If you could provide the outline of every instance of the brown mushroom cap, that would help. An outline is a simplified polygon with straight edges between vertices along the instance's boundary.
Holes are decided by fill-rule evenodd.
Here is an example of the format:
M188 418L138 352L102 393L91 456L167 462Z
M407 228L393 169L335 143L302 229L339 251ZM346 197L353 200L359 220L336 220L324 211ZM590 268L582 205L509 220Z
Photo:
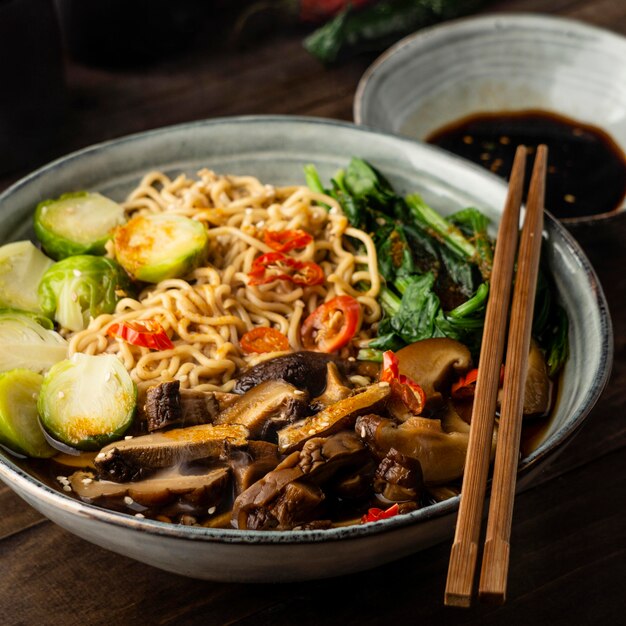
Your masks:
M447 394L450 385L472 367L472 359L468 348L458 341L447 338L430 338L409 345L401 349L396 353L399 363L399 371L413 380L423 388L427 401L427 407L431 409L443 403L442 393Z

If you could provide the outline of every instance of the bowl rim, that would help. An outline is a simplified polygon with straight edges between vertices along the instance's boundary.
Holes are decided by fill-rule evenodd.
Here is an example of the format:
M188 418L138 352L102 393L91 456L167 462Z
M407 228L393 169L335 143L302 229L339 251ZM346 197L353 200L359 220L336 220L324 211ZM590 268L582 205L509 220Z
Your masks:
M393 71L393 62L408 55L416 56L433 48L445 46L447 37L454 35L456 40L468 35L522 27L527 30L535 30L539 27L582 37L594 37L595 42L611 47L621 48L620 52L626 55L626 37L602 27L591 24L569 17L529 12L507 13L489 13L456 18L421 29L402 38L379 55L367 68L358 82L353 101L353 118L356 124L386 132L392 132L386 129L374 127L368 119L368 109L371 105L368 96L375 91L375 84L379 76L390 65ZM590 215L560 218L561 223L571 225L591 225L620 217L626 210L626 195L619 206L610 211Z
M399 529L453 513L458 509L460 495L409 513L362 525L353 525L321 530L247 530L182 526L109 510L74 498L52 488L28 473L11 461L11 453L5 454L0 444L0 479L11 488L16 483L24 493L35 500L43 500L47 506L119 528L134 529L148 534L180 539L213 543L257 545L278 544L305 544L361 538ZM506 183L495 175L468 161L434 146L346 121L310 116L284 115L243 115L218 117L171 125L134 133L90 145L62 156L40 167L16 182L0 194L0 210L4 201L23 187L31 184L44 175L77 159L130 142L141 141L161 134L174 133L202 126L217 126L225 124L289 124L298 123L336 127L398 143L410 149L420 148L473 171L494 184L506 189ZM603 339L602 351L605 357L602 369L583 402L584 409L571 421L561 426L536 450L525 458L520 464L518 476L525 474L556 447L563 448L582 425L606 386L611 372L613 357L613 329L606 298L592 266L576 239L546 211L546 228L554 229L582 267L592 285L600 320L600 329ZM19 491L19 496L28 501Z

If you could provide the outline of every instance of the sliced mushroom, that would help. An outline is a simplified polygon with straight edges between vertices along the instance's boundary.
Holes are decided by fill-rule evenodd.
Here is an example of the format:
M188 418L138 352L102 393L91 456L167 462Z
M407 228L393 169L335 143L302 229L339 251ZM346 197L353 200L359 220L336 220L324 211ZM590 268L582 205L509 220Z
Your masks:
M302 450L294 452L290 455L272 471L265 475L236 498L233 509L233 519L239 528L259 529L299 527L312 521L314 517L322 512L320 507L326 498L324 491L326 483L330 484L337 475L363 465L369 458L369 453L353 432L343 431L329 438L317 438L308 440Z
M469 435L469 425L460 418L451 405L447 405L443 419L430 419L419 417L413 417L400 424L378 415L366 415L358 418L355 427L357 433L380 458L384 457L392 447L404 455L419 461L422 469L425 484L439 484L449 482L463 475ZM496 431L494 428L492 447L492 456L495 451Z
M426 396L427 407L430 411L437 408L444 403L442 394L447 395L451 383L467 372L472 366L471 354L466 346L455 340L447 338L432 338L416 342L401 349L396 353L399 363L399 371L413 380L422 387Z
M240 494L270 471L274 470L281 461L281 457L275 444L269 442L250 440L246 449L232 453L229 462L232 469L235 482L235 488L236 494Z
M302 390L307 390L312 397L319 395L323 392L326 382L326 367L329 362L335 361L341 370L348 371L349 367L348 363L337 359L333 355L310 351L300 351L271 359L260 363L246 371L238 378L234 389L235 393L243 393L263 382L269 380L283 380Z
M416 501L420 496L423 486L423 475L420 462L416 459L402 454L392 447L376 469L373 489L388 501L398 502L411 500Z
M176 380L159 384L148 388L143 406L143 414L147 423L147 427L150 432L173 426L192 426L202 424L211 423L220 411L220 405L213 392L198 392L191 390L180 390L180 382Z
M301 447L308 440L314 437L325 436L353 426L356 416L378 410L383 407L390 393L390 383L383 382L368 386L361 391L330 406L316 414L286 427L278 432L278 445L281 453L287 453Z
M549 411L551 403L552 384L548 375L548 368L543 354L538 344L533 340L530 347L527 375L525 386L523 409L523 415L544 415Z
M205 474L193 475L182 475L176 472L150 478L136 482L118 483L105 480L98 480L92 472L75 472L70 478L70 485L73 491L82 498L93 500L104 498L130 498L135 502L147 507L166 504L179 497L196 505L216 506L221 500L228 483L229 469L224 467L212 470Z
M320 410L348 397L353 393L353 390L341 373L335 363L329 362L327 365L326 376L326 380L324 392L320 395L313 399L312 405L316 410Z
M182 462L204 459L225 459L230 449L245 446L248 440L248 430L242 425L207 425L202 425L160 432L115 442L103 448L95 458L95 464L101 476L119 482L124 482L136 479L149 473L154 470L172 466Z
M307 477L318 484L324 484L339 471L363 465L369 458L369 452L353 431L342 431L328 438L317 438L309 439L304 445L300 454L299 466Z
M219 414L214 420L214 424L240 424L246 427L253 438L264 437L271 429L283 426L303 417L308 410L308 393L298 389L292 385L282 380L268 380L251 389L244 394L238 397L237 401Z

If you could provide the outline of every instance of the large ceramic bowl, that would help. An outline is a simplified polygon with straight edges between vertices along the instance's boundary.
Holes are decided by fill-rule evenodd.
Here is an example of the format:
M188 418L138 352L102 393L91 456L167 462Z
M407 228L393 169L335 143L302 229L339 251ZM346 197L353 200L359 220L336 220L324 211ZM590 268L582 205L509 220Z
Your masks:
M368 69L360 80L354 100L355 123L424 141L434 132L456 121L478 113L496 113L543 110L601 129L611 137L622 152L626 153L626 37L567 18L530 14L495 14L455 20L422 30L403 39L381 55ZM608 217L620 216L626 208L626 197L621 206L605 214L563 219L564 223L599 222Z
M193 173L205 165L221 173L253 174L270 183L303 183L303 164L314 162L326 180L354 154L370 160L384 172L400 192L416 191L444 213L471 205L479 207L497 222L507 192L501 179L435 148L396 137L365 130L350 124L308 118L244 117L193 123L139 134L95 146L67 156L29 175L0 196L0 241L8 241L30 236L32 211L40 200L77 188L96 190L121 200L147 170L155 168ZM415 512L376 523L319 531L237 531L173 525L108 511L72 498L43 484L0 449L0 478L41 513L69 531L93 543L157 567L191 577L224 581L289 581L328 577L366 569L397 559L452 536L459 499L454 498ZM529 484L538 470L560 452L585 419L605 385L611 364L612 348L611 326L604 297L593 270L577 244L560 225L547 215L546 230L549 260L559 293L571 320L570 335L571 355L564 372L559 403L550 427L536 449L521 462L519 488Z

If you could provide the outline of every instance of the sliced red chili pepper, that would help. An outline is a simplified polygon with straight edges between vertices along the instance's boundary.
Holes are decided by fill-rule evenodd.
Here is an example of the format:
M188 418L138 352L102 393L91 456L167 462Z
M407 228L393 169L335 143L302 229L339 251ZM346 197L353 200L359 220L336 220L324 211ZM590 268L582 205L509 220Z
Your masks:
M399 373L399 360L393 351L385 351L383 354L383 363L379 379L390 383L392 394L401 400L413 414L420 415L424 408L426 401L426 397L424 392L420 385L405 375Z
M329 353L337 351L348 343L359 329L361 321L361 307L357 300L350 296L345 295L336 297L321 305L306 318L301 329L302 345L308 350L314 350Z
M399 375L399 360L393 351L389 350L383 353L383 359L382 368L379 380L389 382L393 379L397 379Z
M299 229L297 230L284 230L274 231L264 230L264 243L276 251L285 253L289 251L306 247L309 243L313 241L313 237L308 233Z
M323 283L326 278L322 269L317 263L307 261L303 262L285 255L281 252L270 252L262 255L254 260L251 270L248 274L250 278L249 285L262 285L278 280L286 280L298 285L311 286Z
M287 337L282 333L276 329L268 327L256 327L247 332L241 337L240 344L243 351L247 353L262 353L280 351L285 351L289 349L289 342Z
M399 513L399 506L397 502L385 510L378 508L370 508L366 514L362 516L361 523L374 522L379 520L391 518Z
M456 399L462 399L471 398L475 395L475 390L478 373L478 369L474 368L468 372L456 382L451 385L451 396ZM502 365L500 371L500 378L499 385L502 386L504 378L504 365Z
M173 349L174 345L159 322L152 320L132 320L121 323L113 323L107 330L107 334L112 337L120 338L130 344L148 348L154 350L164 350Z

